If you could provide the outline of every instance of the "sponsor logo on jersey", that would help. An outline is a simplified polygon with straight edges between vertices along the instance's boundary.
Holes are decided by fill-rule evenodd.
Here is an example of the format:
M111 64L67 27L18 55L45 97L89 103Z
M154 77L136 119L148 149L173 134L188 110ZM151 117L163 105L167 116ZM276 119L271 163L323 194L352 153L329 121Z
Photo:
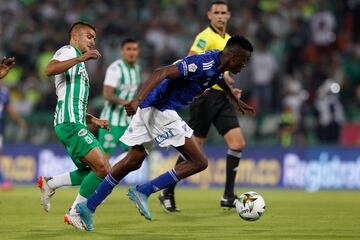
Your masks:
M198 43L196 45L197 47L203 50L204 50L206 45L206 41L202 39L199 39Z
M94 141L93 140L90 136L86 135L88 136L85 136L85 141L89 144L90 144Z
M155 140L157 143L158 144L162 143L162 142L171 137L175 136L174 132L171 129L165 132L166 133L161 134L156 137L155 136Z
M84 81L82 80L87 80L89 79L88 76L85 66L86 65L83 65L79 67L78 74L81 75L81 80Z
M110 134L105 134L104 139L107 141L111 141L115 138Z

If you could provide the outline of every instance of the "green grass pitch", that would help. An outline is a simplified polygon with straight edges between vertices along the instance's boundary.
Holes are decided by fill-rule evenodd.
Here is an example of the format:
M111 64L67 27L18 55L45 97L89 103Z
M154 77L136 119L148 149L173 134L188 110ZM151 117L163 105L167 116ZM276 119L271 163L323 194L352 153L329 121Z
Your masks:
M51 212L45 213L39 203L39 190L34 186L19 186L14 189L6 192L0 192L0 239L68 239L72 240L81 239L151 239L155 240L168 239L194 239L198 240L207 239L239 239L243 240L250 239L264 240L269 239L360 239L360 191L321 191L317 193L308 193L296 190L260 189L237 189L238 193L251 190L257 191L264 197L266 204L266 211L263 217L255 222L248 222L241 220L234 210L230 211L221 209L219 205L219 199L222 193L222 189L195 189L179 188L177 192L177 202L182 212L174 214L166 214L159 204L156 193L150 199L150 207L153 217L153 221L147 221L138 213L133 204L127 197L125 187L115 189L112 195L98 208L95 218L95 232L91 233L79 231L63 223L63 216L71 204L77 193L78 188L69 188L59 189L53 197Z

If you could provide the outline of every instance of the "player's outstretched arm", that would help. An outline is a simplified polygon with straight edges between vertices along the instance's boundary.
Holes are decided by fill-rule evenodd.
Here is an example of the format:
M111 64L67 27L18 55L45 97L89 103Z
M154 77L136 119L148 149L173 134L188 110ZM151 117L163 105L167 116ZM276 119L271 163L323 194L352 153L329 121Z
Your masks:
M234 102L237 108L237 110L243 114L246 114L254 116L255 114L255 109L252 107L248 105L240 99L241 95L241 90L236 88L231 88L223 78L222 80L218 82L218 84L225 92L230 98L230 100Z
M88 113L86 115L86 120L87 124L95 124L97 127L105 129L109 131L110 131L109 124L108 120L105 120L97 118L94 116Z
M80 62L83 62L92 59L98 60L101 56L97 49L93 49L93 50L88 51L82 55L68 60L62 61L54 60L50 61L45 70L45 74L48 76L51 76L59 74L64 72L68 69L72 67Z
M4 57L3 58L0 63L0 79L4 78L15 64L15 58L13 57L8 58Z
M103 90L103 96L105 100L109 101L114 104L120 105L124 105L128 103L129 103L129 101L121 98L116 95L115 92L115 88L110 86L104 85Z
M28 126L27 125L26 123L20 116L12 105L11 103L7 105L6 109L9 114L10 115L12 119L14 119L19 126L24 129Z
M153 72L153 73L145 83L143 84L137 97L124 106L128 116L133 116L136 112L137 108L140 104L150 92L166 78L174 79L179 77L180 75L177 65L173 64L175 65L171 65L159 68Z

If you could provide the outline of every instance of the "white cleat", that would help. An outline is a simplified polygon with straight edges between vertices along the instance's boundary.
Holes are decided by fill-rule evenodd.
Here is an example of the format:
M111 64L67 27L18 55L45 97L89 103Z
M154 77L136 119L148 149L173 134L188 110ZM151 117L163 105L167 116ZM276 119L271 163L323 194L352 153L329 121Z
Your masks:
M71 225L77 229L82 230L87 230L86 227L85 223L83 221L80 217L80 214L76 212L77 213L70 213L73 211L70 211L64 215L64 222L68 224L69 225Z
M51 189L47 183L47 179L42 176L41 175L38 179L38 187L40 188L41 192L41 204L46 212L49 212L50 210L51 205L50 204L50 198L55 194L55 190Z

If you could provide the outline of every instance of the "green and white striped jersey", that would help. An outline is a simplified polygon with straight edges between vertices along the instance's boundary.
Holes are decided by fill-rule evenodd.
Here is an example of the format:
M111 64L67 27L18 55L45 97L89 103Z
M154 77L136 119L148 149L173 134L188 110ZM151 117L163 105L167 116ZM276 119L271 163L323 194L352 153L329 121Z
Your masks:
M89 91L89 79L84 62L80 62L62 73L54 76L57 97L58 99L56 109L55 111L54 126L64 123L78 123L86 126L86 115ZM65 61L76 57L82 55L81 51L70 45L66 45L59 49L54 55L53 60Z
M140 68L138 64L136 64L132 67L121 59L114 61L107 69L104 84L104 85L109 86L115 88L115 93L119 98L127 100L131 100L135 97L140 84ZM127 117L126 112L124 106L114 104L108 101L105 101L104 107L101 113L101 119L105 119L108 120L111 126L121 126L123 127L129 124L131 119Z

